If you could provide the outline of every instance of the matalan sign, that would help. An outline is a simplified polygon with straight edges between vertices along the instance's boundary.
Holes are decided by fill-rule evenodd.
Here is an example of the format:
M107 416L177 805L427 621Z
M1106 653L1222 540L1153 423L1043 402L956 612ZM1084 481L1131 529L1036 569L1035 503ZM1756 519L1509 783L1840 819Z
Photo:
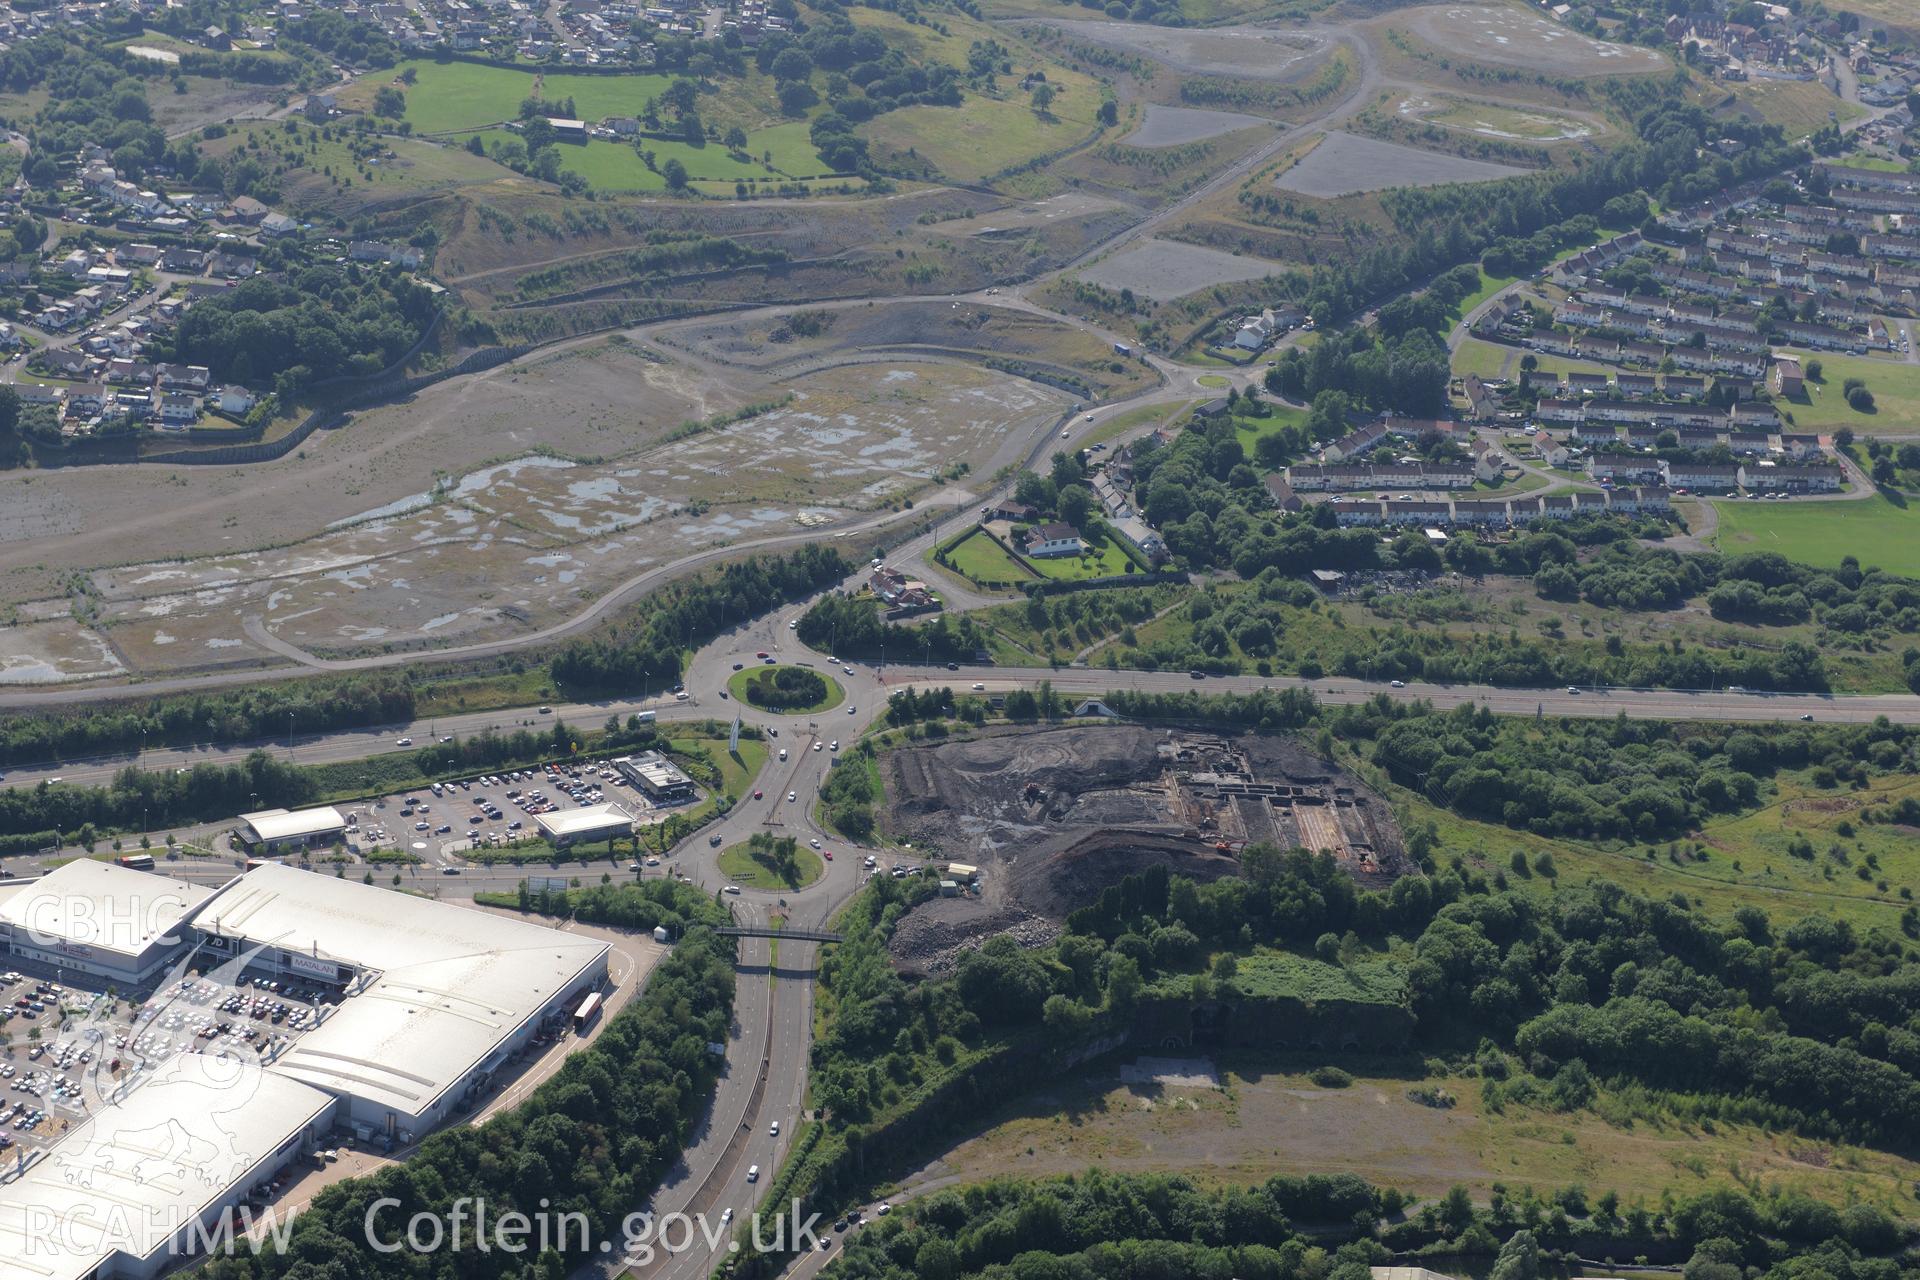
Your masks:
M332 981L339 977L339 966L334 962L297 954L290 954L287 958L289 967L296 972Z
M569 891L570 885L568 879L563 877L530 877L528 883L529 891L534 894L560 893L564 894Z

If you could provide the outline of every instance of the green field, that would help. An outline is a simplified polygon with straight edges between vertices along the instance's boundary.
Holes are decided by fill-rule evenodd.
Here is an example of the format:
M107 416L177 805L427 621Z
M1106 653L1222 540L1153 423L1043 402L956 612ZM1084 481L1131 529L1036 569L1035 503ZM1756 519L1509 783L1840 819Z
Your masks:
M971 93L959 107L911 106L880 115L860 128L879 158L911 164L915 158L932 164L939 173L954 181L981 181L1035 159L1073 146L1094 135L1101 93L1091 78L1050 67L1047 74L1058 95L1045 115L1035 110L1024 93L1001 99Z
M673 751L685 753L699 747L717 764L721 774L720 792L737 798L748 793L768 759L769 749L766 741L742 736L737 759L728 753L725 736L714 738L687 738L670 740L669 746ZM697 820L713 810L716 802L711 797L686 814L690 819Z
M1498 379L1510 356L1511 364L1505 375L1508 380L1517 382L1521 370L1520 362L1527 354L1536 354L1538 370L1544 372L1608 372L1608 368L1600 364L1535 353L1468 336L1454 352L1451 367L1453 375L1462 377L1471 373L1486 379Z
M953 569L977 584L998 583L1020 583L1034 580L1034 575L1017 563L995 542L985 534L976 531L968 535L948 551L948 563Z
M485 157L474 155L459 146L414 138L335 136L299 122L282 122L233 128L226 137L201 144L210 155L226 157L255 142L264 161L282 169L281 183L287 202L295 211L324 211L335 205L361 205L387 197L421 196L468 185L517 178L511 171Z
M417 132L432 133L475 129L518 118L521 101L536 95L551 103L573 97L578 117L593 123L613 115L636 115L672 82L669 76L644 74L619 76L544 74L466 63L413 60L363 79L342 95L347 102L364 107L371 104L375 90L390 84L400 88L407 98L406 118ZM411 69L417 77L411 87L397 82L402 73Z
M1514 283L1520 277L1514 276L1491 276L1483 271L1480 274L1481 283L1479 288L1461 300L1454 312L1456 320L1464 317L1501 290Z
M1864 114L1864 108L1837 97L1819 82L1757 79L1737 87L1733 92L1744 112L1757 115L1766 122L1779 125L1789 138L1802 138L1835 120L1843 124Z
M1837 567L1844 556L1855 555L1864 566L1876 566L1905 576L1920 576L1920 510L1896 505L1879 495L1864 500L1756 503L1735 501L1716 501L1719 523L1716 541L1720 550L1727 553L1752 550L1777 551L1798 562L1824 567Z
M1909 427L1920 420L1920 366L1897 360L1802 352L1801 360L1820 362L1822 377L1803 397L1781 400L1779 408L1790 414L1799 430L1828 430L1846 426L1867 435L1877 428ZM1846 379L1857 377L1864 381L1876 400L1873 412L1857 412L1846 402L1843 392Z
M1248 460L1254 460L1259 439L1281 428L1305 425L1308 415L1306 411L1268 400L1266 404L1267 415L1263 417L1235 413L1234 418L1236 436Z
M1729 919L1740 907L1756 907L1781 923L1813 915L1846 918L1862 931L1876 926L1895 933L1908 900L1898 895L1920 870L1920 860L1902 829L1862 823L1858 810L1920 796L1920 784L1903 775L1876 776L1867 792L1812 787L1805 772L1784 774L1762 791L1763 807L1746 815L1715 818L1689 839L1609 849L1578 840L1543 838L1514 828L1462 818L1386 781L1370 763L1360 763L1362 774L1387 794L1404 829L1433 827L1442 863L1458 854L1477 874L1502 877L1513 890L1546 896L1583 883L1602 881L1654 900L1683 894L1714 919ZM1798 838L1811 843L1813 858L1792 856L1787 847ZM1553 875L1531 869L1543 853L1552 859ZM1524 877L1514 870L1513 855L1520 854L1531 870ZM1841 835L1840 824L1850 823L1853 835ZM1343 763L1355 764L1353 757L1341 752ZM1873 853L1878 868L1865 861Z
M794 122L750 133L745 159L715 141L697 147L683 141L646 138L636 144L594 138L583 144L565 144L556 148L563 169L584 178L594 190L606 192L654 192L668 189L662 171L670 160L678 160L692 181L730 184L740 182L782 183L792 179L832 176L808 137L806 122ZM487 130L488 139L517 137L507 130ZM641 149L653 153L653 167L649 168L640 155Z
M754 678L763 674L794 668L773 664L749 665L748 667L731 675L728 682L728 691L731 697L747 705L762 706L749 695L749 686ZM821 671L814 671L826 684L826 697L818 702L804 707L765 708L787 714L806 714L832 708L840 704L845 698L844 689L833 676Z
M1791 1131L1669 1114L1642 1090L1601 1090L1592 1107L1569 1112L1508 1101L1497 1108L1485 1106L1482 1080L1426 1074L1401 1062L1381 1062L1358 1055L1231 1050L1217 1056L1221 1088L1188 1088L1119 1083L1113 1068L1090 1066L1066 1073L1038 1092L987 1104L965 1138L908 1181L911 1191L924 1176L962 1184L980 1179L1078 1174L1093 1166L1114 1173L1179 1172L1205 1185L1247 1185L1269 1177L1290 1152L1312 1151L1315 1173L1352 1175L1432 1200L1462 1183L1482 1202L1499 1187L1583 1185L1591 1196L1612 1189L1628 1202L1750 1183L1843 1205L1860 1199L1905 1214L1920 1163L1870 1148L1808 1139ZM1352 1072L1347 1088L1323 1088L1310 1073L1331 1060ZM1439 1111L1409 1096L1418 1085L1451 1093L1456 1105Z
M771 863L756 856L744 841L722 851L718 861L719 869L731 883L742 887L769 890L796 889L805 888L818 880L824 869L824 864L819 855L803 844L796 850L797 879L793 882L782 880Z
M1510 357L1516 370L1518 360L1523 353L1517 349L1467 336L1454 352L1451 364L1452 372L1459 377L1474 373L1484 380L1499 378Z

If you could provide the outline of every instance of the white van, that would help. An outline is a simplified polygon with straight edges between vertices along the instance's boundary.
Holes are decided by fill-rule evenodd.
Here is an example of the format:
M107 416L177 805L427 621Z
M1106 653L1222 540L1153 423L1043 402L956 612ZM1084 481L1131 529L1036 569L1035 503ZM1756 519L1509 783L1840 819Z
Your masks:
M778 759L781 761L785 761L788 757L788 753L787 749L783 747L778 751Z
M757 1182L759 1175L759 1166L756 1164L750 1166L746 1175L746 1180L750 1183Z

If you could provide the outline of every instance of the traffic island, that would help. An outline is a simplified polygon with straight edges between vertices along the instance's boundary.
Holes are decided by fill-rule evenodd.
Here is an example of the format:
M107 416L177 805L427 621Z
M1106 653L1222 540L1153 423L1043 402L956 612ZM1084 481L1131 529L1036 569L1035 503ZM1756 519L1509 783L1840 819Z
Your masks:
M845 690L832 676L809 667L786 665L766 665L736 672L728 681L728 693L736 700L758 709L784 714L809 714L830 709L845 701Z

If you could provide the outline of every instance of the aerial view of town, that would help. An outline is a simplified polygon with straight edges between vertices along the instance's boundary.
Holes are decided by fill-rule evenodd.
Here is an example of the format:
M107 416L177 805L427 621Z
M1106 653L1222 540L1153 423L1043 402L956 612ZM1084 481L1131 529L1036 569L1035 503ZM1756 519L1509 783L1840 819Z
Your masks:
M1920 1280L1920 0L818 0L14 0L0 11L0 1280Z

